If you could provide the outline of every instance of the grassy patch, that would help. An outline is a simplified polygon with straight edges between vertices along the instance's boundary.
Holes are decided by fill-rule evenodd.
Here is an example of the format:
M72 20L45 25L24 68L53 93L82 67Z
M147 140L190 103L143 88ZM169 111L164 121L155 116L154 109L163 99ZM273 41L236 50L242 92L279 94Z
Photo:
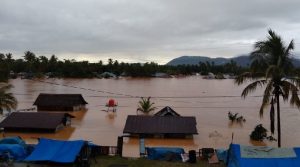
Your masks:
M199 160L198 160L196 164L185 163L179 162L174 162L160 161L150 160L143 158L139 158L135 159L131 158L123 158L116 156L101 156L96 158L97 162L96 164L94 160L92 160L92 166L97 167L108 167L108 166L113 164L124 165L128 165L128 167L192 167L197 166L197 167L201 166L205 167L209 165L207 161ZM225 165L221 163L222 164L210 164L209 166L212 167L225 167Z

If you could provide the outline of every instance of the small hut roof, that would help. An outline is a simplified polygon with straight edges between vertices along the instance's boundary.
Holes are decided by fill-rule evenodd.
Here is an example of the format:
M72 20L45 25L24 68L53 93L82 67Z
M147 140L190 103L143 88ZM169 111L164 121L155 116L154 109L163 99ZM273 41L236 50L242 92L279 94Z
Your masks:
M70 107L78 105L83 105L88 104L84 99L81 94L46 94L42 93L41 95L40 93L33 105L42 106L51 106L66 107Z
M198 134L196 126L196 121L195 117L171 117L149 116L145 116L129 115L127 118L123 133L140 134L184 134L188 135L193 134Z
M64 113L34 112L13 112L6 118L0 123L0 127L6 129L4 128L22 129L49 130L55 130L59 124L60 125L63 121L63 120L66 116L69 117L75 117L69 114L65 113Z
M180 116L180 114L179 114L172 109L171 107L167 106L165 107L153 115L156 116Z

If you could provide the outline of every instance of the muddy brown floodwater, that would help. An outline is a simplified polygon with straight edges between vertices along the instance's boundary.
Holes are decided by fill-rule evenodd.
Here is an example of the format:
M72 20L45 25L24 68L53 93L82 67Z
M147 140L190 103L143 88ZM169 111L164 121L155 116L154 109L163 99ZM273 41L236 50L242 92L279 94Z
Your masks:
M197 121L198 135L194 135L193 138L181 139L145 139L146 146L172 146L183 147L187 150L192 149L197 149L203 147L227 148L231 140L232 133L234 133L233 143L249 145L266 145L277 146L276 142L264 142L254 143L249 140L249 135L256 125L261 123L269 130L269 108L266 108L264 117L261 120L258 113L262 98L258 96L262 94L262 90L258 90L245 99L240 98L241 91L246 85L238 86L233 83L233 80L228 79L222 80L209 80L203 79L199 76L191 76L193 77L173 78L132 78L110 79L59 79L27 80L15 79L9 81L14 87L12 90L18 101L18 109L32 108L33 103L40 93L81 93L88 103L87 107L87 111L81 111L76 113L76 118L72 121L72 125L56 133L40 133L36 134L32 133L9 133L4 135L18 135L23 137L29 142L35 142L37 137L45 137L59 139L81 139L88 140L100 145L116 145L118 136L123 135L123 130L127 115L135 115L139 99L135 96L151 97L157 108L156 112L166 106L170 106L177 112L183 116L195 116ZM282 132L282 144L284 147L300 145L300 111L282 102L282 112L281 116ZM124 145L123 152L124 156L139 156L139 150L138 140L134 138L124 138ZM231 124L227 116L228 111L242 115L247 121L242 124ZM112 113L103 112L106 108L105 105L109 98L114 98L118 102L117 113Z

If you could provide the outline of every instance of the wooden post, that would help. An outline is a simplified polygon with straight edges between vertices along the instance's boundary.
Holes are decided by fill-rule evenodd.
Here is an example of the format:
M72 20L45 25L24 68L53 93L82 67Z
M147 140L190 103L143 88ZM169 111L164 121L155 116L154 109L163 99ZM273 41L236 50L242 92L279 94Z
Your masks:
M117 154L121 156L122 157L123 143L123 136L118 136L117 147Z

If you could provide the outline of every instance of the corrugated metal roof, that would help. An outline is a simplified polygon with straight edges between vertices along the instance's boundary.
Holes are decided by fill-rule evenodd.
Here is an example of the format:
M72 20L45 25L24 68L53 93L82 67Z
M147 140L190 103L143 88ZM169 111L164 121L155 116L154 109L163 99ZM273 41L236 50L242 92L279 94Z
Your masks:
M138 134L198 134L196 126L196 121L195 117L169 117L149 116L145 116L129 115L127 118L123 133Z
M53 106L66 107L70 107L79 105L83 105L88 104L84 99L81 94L42 94L44 93L40 94L36 100L33 105L42 106Z
M65 113L61 113L35 112L13 112L6 118L0 123L0 127L6 129L6 128L11 129L19 130L24 129L29 129L44 130L42 129L49 130L54 130L58 127L57 126L64 122L63 121L63 120L66 115L72 117L70 114Z
M153 115L156 116L180 116L180 114L179 114L172 109L171 107L167 106L165 107Z

